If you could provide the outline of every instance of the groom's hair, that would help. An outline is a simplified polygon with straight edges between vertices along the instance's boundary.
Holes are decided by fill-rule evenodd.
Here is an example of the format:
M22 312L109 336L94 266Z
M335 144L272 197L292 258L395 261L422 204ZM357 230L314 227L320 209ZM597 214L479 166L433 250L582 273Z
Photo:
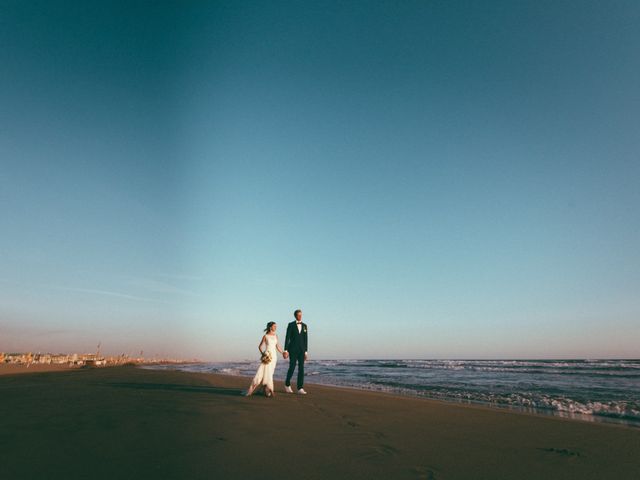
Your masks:
M297 314L302 312L300 311L302 310L298 309L294 311L294 318L298 319L297 318Z

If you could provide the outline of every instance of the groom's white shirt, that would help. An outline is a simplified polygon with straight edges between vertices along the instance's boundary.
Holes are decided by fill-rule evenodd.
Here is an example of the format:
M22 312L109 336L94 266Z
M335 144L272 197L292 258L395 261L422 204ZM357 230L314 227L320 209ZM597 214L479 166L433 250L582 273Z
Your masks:
M301 333L302 329L302 322L296 322L297 326L296 324L299 333ZM305 353L306 354L307 354L306 350Z

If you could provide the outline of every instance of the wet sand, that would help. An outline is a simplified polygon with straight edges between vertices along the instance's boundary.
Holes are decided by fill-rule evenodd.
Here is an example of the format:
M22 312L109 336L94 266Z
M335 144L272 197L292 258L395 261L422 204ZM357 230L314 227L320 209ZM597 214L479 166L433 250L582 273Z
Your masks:
M283 382L275 382L278 392L275 398L241 396L250 379L209 374L145 370L134 366L7 375L0 376L0 446L0 477L10 479L108 479L399 479L640 479L640 429L572 420L355 390L308 385L309 396L282 394Z

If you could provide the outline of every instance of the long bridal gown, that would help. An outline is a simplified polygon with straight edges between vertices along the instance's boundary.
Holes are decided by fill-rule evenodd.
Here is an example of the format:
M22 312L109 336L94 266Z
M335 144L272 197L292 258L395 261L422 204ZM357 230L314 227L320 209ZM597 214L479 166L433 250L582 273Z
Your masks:
M266 351L270 351L272 360L267 364L261 363L252 381L251 386L248 392L249 396L259 385L265 385L272 393L274 390L274 384L273 377L277 361L277 352L276 345L279 343L276 335L267 334L262 344L266 343Z

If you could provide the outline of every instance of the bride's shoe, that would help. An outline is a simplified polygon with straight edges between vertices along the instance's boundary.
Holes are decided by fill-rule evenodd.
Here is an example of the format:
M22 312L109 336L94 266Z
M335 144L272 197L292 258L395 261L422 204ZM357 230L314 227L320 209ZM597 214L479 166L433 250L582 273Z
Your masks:
M250 396L255 392L256 386L252 385L251 385L245 393L244 396Z

